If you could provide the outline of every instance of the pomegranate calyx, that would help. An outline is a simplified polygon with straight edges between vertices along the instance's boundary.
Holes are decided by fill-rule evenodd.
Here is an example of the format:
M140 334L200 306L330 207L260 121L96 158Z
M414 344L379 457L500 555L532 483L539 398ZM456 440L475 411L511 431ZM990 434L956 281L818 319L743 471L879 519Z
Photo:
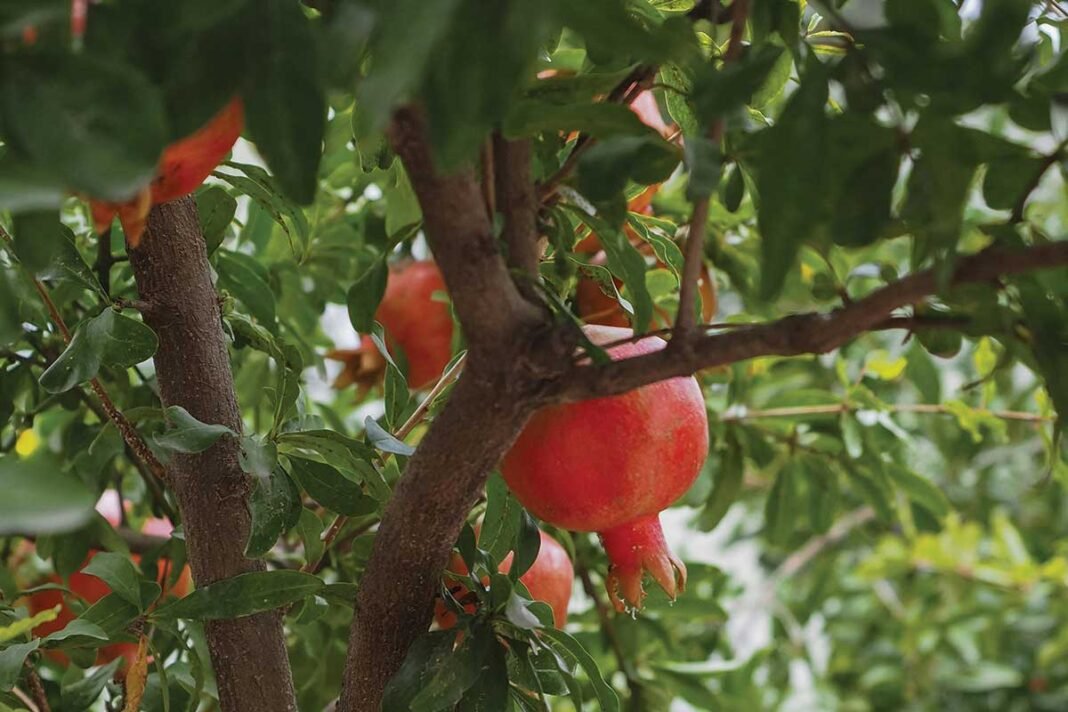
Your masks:
M687 574L685 564L668 549L658 515L654 514L623 524L600 533L601 540L610 562L610 567L606 580L606 586L609 597L617 611L624 612L628 608L641 609L645 594L642 584L643 575L646 571L669 596L673 600L684 590Z

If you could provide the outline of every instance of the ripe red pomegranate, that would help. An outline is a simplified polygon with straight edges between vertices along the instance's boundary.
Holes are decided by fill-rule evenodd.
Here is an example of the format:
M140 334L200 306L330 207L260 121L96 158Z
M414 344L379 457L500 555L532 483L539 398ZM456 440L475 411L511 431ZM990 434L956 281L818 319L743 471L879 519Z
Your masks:
M533 600L542 601L548 604L553 612L555 627L561 628L565 625L574 577L573 565L566 551L555 539L540 530L541 545L535 562L519 579L527 588ZM452 628L456 622L456 615L439 599L435 604L435 620L442 629ZM462 558L454 552L447 570L465 576L469 570ZM462 584L454 583L450 589L454 597L461 599L469 592ZM514 556L510 552L499 565L499 571L505 574L509 569ZM475 609L474 604L466 604L465 609L473 613Z
M433 294L446 291L445 284L437 265L429 261L416 261L391 269L386 290L375 316L386 330L388 347L399 346L408 360L408 385L417 390L430 386L437 381L451 357L452 349L453 323L447 303L435 299ZM334 384L339 390L354 382L366 389L377 383L383 373L385 364L370 338L364 337L359 349L336 349L328 353L328 357L345 362L345 368Z
M66 602L64 592L57 590L47 590L31 594L27 600L31 616L59 605L61 609L56 619L36 626L33 630L34 636L43 637L63 628L77 616ZM88 605L95 603L112 591L100 578L77 571L70 576L68 586L72 594ZM161 559L158 563L160 571L158 581L164 589L164 594L173 594L179 597L187 595L192 589L191 573L188 566L184 567L175 584L169 587L165 584L171 573L167 560ZM98 649L96 664L105 664L120 657L125 658L127 666L133 661L137 652L137 645L133 643L115 643ZM113 498L106 493L97 504L97 510L114 526L118 526L121 520L117 494ZM164 537L169 536L173 528L168 519L149 518L141 528L144 533ZM60 650L46 650L45 654L57 663L67 665L70 659ZM49 575L44 582L63 585L62 579L56 575ZM86 566L97 552L92 550L81 568ZM134 554L131 559L136 563L140 563L140 555Z
M673 598L685 586L686 567L668 550L657 514L689 489L708 454L708 424L702 393L694 377L679 377L644 386L622 395L550 407L535 414L501 463L502 473L518 500L539 518L565 529L599 532L611 565L606 581L609 595L618 610L641 606L643 597L642 578L645 571ZM653 336L609 348L609 355L616 360L662 350L666 342ZM634 336L629 329L586 325L585 335L596 344L607 344Z
M192 134L166 147L163 151L154 181L130 200L122 203L90 201L93 223L97 232L103 232L118 215L130 244L136 247L144 230L148 212L152 205L171 201L189 194L199 187L231 150L243 128L243 104L240 98L234 98L205 125Z

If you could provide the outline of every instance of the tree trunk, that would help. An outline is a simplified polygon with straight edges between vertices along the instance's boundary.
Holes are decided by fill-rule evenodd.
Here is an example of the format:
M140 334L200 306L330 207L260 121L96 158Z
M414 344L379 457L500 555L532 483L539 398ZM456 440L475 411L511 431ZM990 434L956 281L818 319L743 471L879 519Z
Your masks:
M433 599L452 548L464 521L462 512L470 511L488 474L518 434L533 409L508 393L504 384L467 371L460 378L445 407L410 460L383 517L357 597L357 613L349 638L349 651L338 710L345 712L378 712L386 684L401 665L413 640L429 629L433 607Z
M130 250L130 259L141 298L147 303L143 317L159 336L159 347L154 360L163 405L180 405L201 422L221 424L241 433L242 426L218 304L194 201L189 197L152 208L145 234L138 248ZM251 526L247 503L251 481L238 465L239 442L226 436L203 453L187 455L176 454L168 465L169 474L182 516L189 561L195 582L201 586L244 573L266 569L262 561L245 559L244 550ZM206 634L223 712L289 712L297 710L280 612L270 612L233 620L208 621Z

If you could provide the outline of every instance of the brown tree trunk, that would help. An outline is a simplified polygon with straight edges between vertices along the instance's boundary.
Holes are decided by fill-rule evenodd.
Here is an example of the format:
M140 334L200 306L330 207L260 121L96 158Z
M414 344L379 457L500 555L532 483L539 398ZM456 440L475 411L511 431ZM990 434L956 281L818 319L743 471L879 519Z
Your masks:
M130 250L130 259L142 300L147 303L143 317L159 336L159 347L154 360L163 405L180 405L201 422L224 425L240 433L242 426L218 304L194 200L185 198L152 208L146 232L138 248ZM212 447L199 454L173 456L168 470L182 515L189 560L195 582L200 586L265 567L262 561L246 559L243 552L251 526L247 501L251 481L238 465L239 444L235 438L222 438ZM289 712L297 710L280 611L237 619L207 622L206 634L223 712Z

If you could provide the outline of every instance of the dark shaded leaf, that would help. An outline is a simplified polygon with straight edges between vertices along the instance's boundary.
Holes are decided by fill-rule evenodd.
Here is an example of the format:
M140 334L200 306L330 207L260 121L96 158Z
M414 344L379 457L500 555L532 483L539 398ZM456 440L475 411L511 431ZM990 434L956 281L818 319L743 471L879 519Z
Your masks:
M175 600L157 608L152 616L163 620L186 618L197 620L214 620L238 618L273 609L292 603L319 592L325 584L317 577L303 572L288 570L244 573L197 589L184 598Z

